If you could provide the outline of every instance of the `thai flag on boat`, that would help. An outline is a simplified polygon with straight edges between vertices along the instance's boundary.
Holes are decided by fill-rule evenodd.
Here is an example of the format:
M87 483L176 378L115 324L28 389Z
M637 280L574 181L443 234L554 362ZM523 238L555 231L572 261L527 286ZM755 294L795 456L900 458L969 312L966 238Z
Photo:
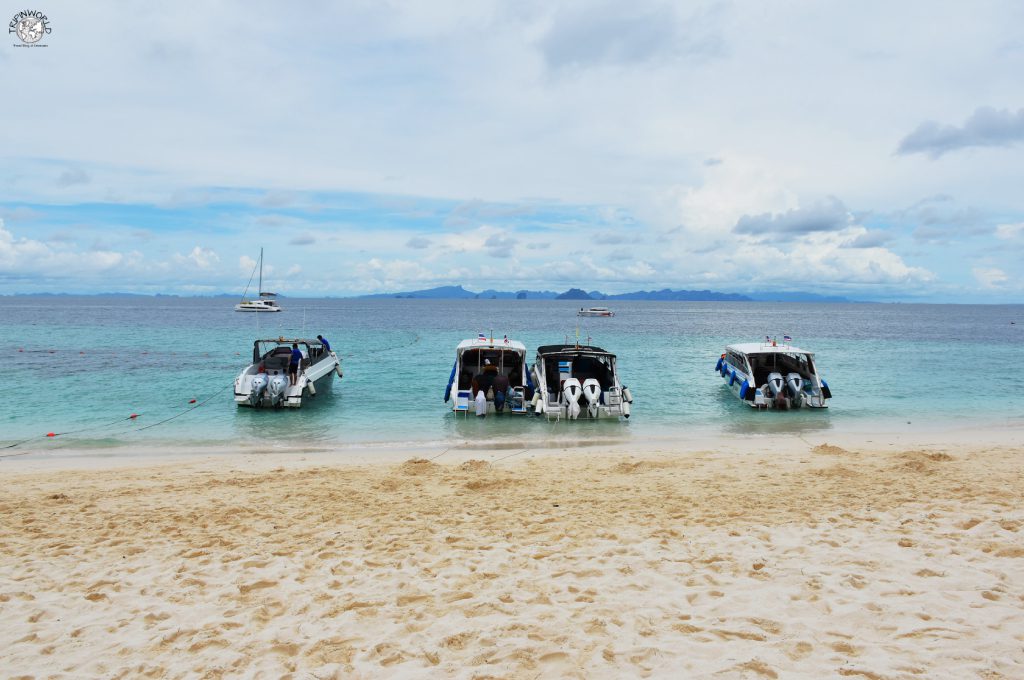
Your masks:
M786 344L790 343L792 340L791 336L787 335L784 335L783 340Z
M503 341L505 345L508 345L510 342L506 334L505 336L504 334L504 339Z
M478 334L478 341L482 342L486 342L487 339L484 333L483 334L482 332Z
M765 344L770 344L771 342L770 336L766 335L765 342Z

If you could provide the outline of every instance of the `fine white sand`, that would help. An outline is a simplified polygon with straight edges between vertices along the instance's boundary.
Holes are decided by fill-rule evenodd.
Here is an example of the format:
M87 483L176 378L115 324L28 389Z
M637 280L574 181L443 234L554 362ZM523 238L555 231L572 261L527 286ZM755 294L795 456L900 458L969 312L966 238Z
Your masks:
M0 510L0 664L3 677L365 677L557 678L688 677L743 678L1024 678L1024 451L1011 443L910 447L890 441L811 445L792 438L784 447L671 447L660 450L579 449L545 455L507 451L446 453L433 462L409 456L376 464L330 462L329 456L230 456L113 466L101 459L75 469L4 462Z

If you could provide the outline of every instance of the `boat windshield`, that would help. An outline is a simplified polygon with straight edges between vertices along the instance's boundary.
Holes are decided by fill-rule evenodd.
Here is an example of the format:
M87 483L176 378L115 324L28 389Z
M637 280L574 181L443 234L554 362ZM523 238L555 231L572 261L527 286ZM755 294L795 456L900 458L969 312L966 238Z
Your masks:
M795 372L806 378L810 378L814 371L813 363L810 354L786 352L769 352L765 353L753 353L748 356L756 384L761 385L765 383L770 373L780 373L784 375Z
M588 379L596 379L604 392L614 385L614 355L606 354L580 353L557 353L542 356L544 373L548 391L559 391L564 381L570 378L577 378L581 384Z
M323 346L319 341L299 339L286 339L284 340L258 340L254 342L253 357L253 363L264 363L267 368L278 365L283 360L284 364L283 368L287 368L290 358L293 344L298 344L305 358L314 364L327 354Z
M510 386L515 387L523 386L523 373L522 369L525 357L525 351L501 347L466 348L459 357L458 390L471 389L474 378L479 385L492 383L495 376L502 375L508 378Z

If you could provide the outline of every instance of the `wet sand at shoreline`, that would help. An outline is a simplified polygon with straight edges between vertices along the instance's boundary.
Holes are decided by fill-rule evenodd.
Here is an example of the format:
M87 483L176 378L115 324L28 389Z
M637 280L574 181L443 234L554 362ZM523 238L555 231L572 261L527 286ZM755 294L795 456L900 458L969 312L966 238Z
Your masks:
M0 666L8 677L483 677L1008 678L1024 676L1024 452L1014 445L895 446L882 440L861 445L795 442L765 450L612 447L561 453L452 451L432 461L410 455L379 463L342 464L319 456L235 456L111 466L103 458L72 470L5 465L0 512Z

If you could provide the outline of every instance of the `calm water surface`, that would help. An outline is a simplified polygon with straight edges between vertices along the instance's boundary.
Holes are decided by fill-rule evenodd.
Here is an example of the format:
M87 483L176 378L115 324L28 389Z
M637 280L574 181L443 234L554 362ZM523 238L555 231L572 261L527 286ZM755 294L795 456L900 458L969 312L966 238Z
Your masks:
M329 445L554 442L663 436L712 431L734 436L879 427L910 421L945 425L1011 421L1024 424L1024 395L1015 378L1024 362L1024 306L743 303L616 302L614 318L578 319L576 301L301 300L283 299L284 313L271 315L234 313L234 300L193 298L0 297L0 355L6 357L5 385L9 396L0 407L0 441L7 444L53 431L70 434L31 443L32 448L101 447L115 450L134 444L322 442ZM442 400L457 343L480 332L518 339L533 348L574 338L578 325L581 337L618 355L620 375L635 397L632 419L627 422L553 423L529 417L455 418ZM794 336L793 344L814 352L835 397L826 411L758 413L738 403L713 368L726 343L753 341L786 333ZM232 403L232 379L248 362L257 336L312 336L323 333L343 359L344 379L303 409L283 411L240 409Z

